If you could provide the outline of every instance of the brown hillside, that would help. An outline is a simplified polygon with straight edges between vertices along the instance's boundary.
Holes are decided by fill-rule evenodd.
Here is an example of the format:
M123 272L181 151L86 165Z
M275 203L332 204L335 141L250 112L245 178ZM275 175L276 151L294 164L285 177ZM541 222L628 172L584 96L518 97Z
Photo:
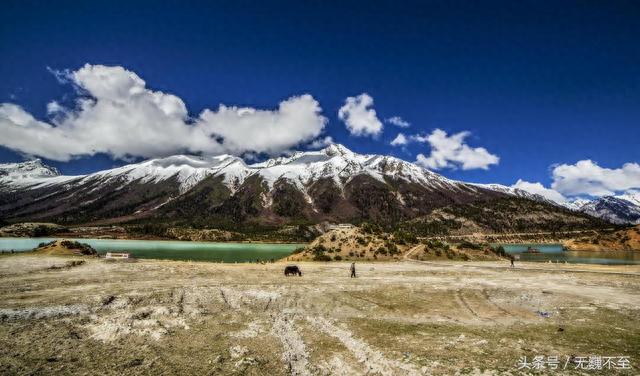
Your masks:
M620 230L610 232L602 231L593 235L570 240L564 242L564 246L569 250L592 251L640 251L640 224L636 226Z

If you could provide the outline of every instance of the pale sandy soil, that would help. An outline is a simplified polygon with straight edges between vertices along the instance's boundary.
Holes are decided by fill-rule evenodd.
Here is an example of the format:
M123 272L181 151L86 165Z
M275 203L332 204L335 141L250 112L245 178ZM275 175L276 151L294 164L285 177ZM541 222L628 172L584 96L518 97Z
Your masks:
M73 257L9 255L0 257L0 374L60 374L329 375L520 374L516 367L519 357L577 355L630 356L633 371L581 371L585 374L636 374L640 363L640 266L625 267L520 263L517 269L506 268L505 262L398 262L357 264L358 279L349 279L349 263L299 263L303 277L283 277L284 264L227 264L151 261L120 263L88 258L79 266L69 264ZM580 374L570 370L538 374ZM541 317L536 311L549 312L550 318Z

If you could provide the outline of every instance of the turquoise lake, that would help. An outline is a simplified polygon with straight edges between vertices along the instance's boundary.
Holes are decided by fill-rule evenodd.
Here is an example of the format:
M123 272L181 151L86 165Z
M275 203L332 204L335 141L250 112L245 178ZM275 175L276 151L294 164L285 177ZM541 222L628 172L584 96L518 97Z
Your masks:
M590 264L615 265L621 265L640 264L640 252L624 251L591 252L587 251L563 251L562 245L558 244L494 244L497 245L502 245L509 254L519 255L521 261L546 262L550 261L555 262L579 263ZM537 249L542 253L523 253L529 247Z
M89 244L102 254L111 251L117 251L128 252L138 258L203 261L226 262L255 262L256 260L267 261L288 256L297 248L306 244L245 243L205 242L175 241L141 240L85 239L70 239ZM549 261L558 262L615 265L640 264L640 252L595 252L563 251L561 244L501 244L509 254L519 255L521 261L544 262ZM18 252L29 251L36 247L41 243L55 240L55 238L0 238L0 250L7 251L13 250ZM538 254L522 253L530 246L542 252Z
M306 244L243 243L174 241L139 240L87 239L70 239L89 244L101 254L111 251L122 252L128 252L137 258L181 260L228 262L249 262L258 260L267 261L284 257L291 254L297 248L302 247ZM50 242L56 238L0 238L0 250L7 251L13 250L21 252L31 250L43 242Z

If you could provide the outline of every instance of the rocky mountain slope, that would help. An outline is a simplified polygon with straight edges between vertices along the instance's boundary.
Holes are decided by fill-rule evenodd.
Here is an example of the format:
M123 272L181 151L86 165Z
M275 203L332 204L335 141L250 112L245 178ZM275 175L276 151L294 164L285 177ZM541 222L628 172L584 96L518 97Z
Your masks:
M451 180L413 164L390 156L356 154L341 145L332 145L322 150L302 152L253 164L247 164L240 158L228 155L201 157L179 155L142 162L83 176L62 176L39 161L0 165L0 217L9 222L34 220L61 223L82 223L169 222L199 227L233 228L259 226L281 226L285 224L310 224L324 221L357 223L367 221L389 226L409 221L419 221L440 209L455 208L459 217L464 217L464 208L494 207L499 201L512 203L499 207L510 212L500 214L508 217L537 199L522 192L505 192L486 186L469 184ZM540 200L534 210L529 208L528 216L536 220L520 219L542 224L548 212L555 213L562 221L579 226L598 226L588 217Z
M600 218L612 223L619 224L640 224L640 193L628 193L623 195L613 196L605 196L591 200L578 198L572 201L564 202L555 202L546 198L540 194L531 193L521 189L497 184L476 184L477 186L518 197L527 198L536 201L565 207L569 209L587 214L594 217Z
M590 215L596 217L601 218L613 223L620 224L640 224L640 193L628 193L628 194L616 196L605 196L592 200L577 200L567 205L570 208Z

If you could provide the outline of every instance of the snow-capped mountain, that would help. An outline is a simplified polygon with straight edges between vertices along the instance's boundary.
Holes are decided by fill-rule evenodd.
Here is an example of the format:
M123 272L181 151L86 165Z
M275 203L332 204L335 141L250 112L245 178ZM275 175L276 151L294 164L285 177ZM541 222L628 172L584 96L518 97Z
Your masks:
M263 221L282 224L290 221L359 221L363 219L391 223L423 216L441 207L488 201L511 196L548 203L545 199L521 190L497 185L474 185L448 179L414 164L390 156L357 154L341 145L333 144L321 150L300 152L254 164L247 164L240 158L228 155L205 157L180 155L150 160L82 176L63 176L39 161L0 165L0 217L12 220L43 219L60 222L125 221L150 217L196 221L204 225L223 222Z
M184 193L209 176L224 176L224 184L232 191L249 176L260 176L271 189L279 179L285 179L296 185L300 190L304 190L313 181L329 177L341 188L354 176L365 174L383 182L389 177L415 183L425 187L438 188L459 189L462 183L453 181L408 162L389 156L355 154L341 145L334 144L318 151L297 152L287 157L281 157L254 164L248 165L240 158L229 155L206 157L179 155L155 159L81 176L61 176L56 169L43 164L39 159L21 163L0 165L0 181L7 185L6 189L20 189L37 187L62 182L72 182L75 186L98 181L103 184L116 183L122 186L133 183L159 183L171 180L178 183L180 193Z
M510 195L514 196L528 199L536 201L543 202L555 205L558 205L558 203L554 202L539 194L529 192L520 188L516 188L511 186L507 186L499 184L479 184L473 183L473 185L486 189Z
M596 217L601 218L613 223L620 224L640 224L640 195L632 193L616 196L606 196L591 200L577 200L572 203L570 208L590 215Z
M627 193L620 195L616 196L617 198L628 201L635 205L640 207L640 191L628 191Z
M640 193L636 192L630 192L623 195L613 196L606 196L591 200L580 198L571 201L557 202L548 199L539 194L531 193L521 189L497 184L474 184L474 185L506 194L564 207L577 212L585 213L594 217L603 219L616 224L640 224Z
M0 164L0 187L5 186L12 186L18 188L32 187L42 184L51 184L60 183L75 178L68 176L61 176L58 170L53 167L47 166L39 159L18 163L12 163Z
M578 211L585 205L591 202L591 200L584 199L580 198L577 198L571 201L567 201L560 203L563 206L571 210Z
M35 159L30 161L18 163L14 163L0 164L0 179L9 179L13 180L33 178L42 178L58 176L60 175L57 169L44 165L40 159Z

